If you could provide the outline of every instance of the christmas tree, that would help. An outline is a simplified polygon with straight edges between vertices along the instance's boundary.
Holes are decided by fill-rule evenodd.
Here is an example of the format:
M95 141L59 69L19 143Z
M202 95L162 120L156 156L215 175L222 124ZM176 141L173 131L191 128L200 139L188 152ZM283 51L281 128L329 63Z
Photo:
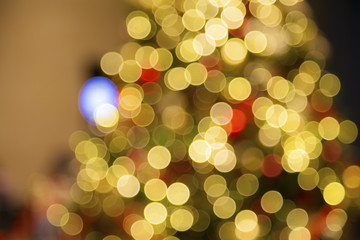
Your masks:
M327 41L319 33L316 25L309 15L309 5L301 0L196 0L174 1L156 0L150 1L140 0L133 11L126 18L127 33L133 40L123 45L120 50L105 53L99 63L104 75L91 78L83 86L79 95L80 112L89 123L89 133L78 131L71 136L70 143L75 154L74 166L78 165L76 180L70 191L71 204L52 204L47 211L48 222L62 229L64 239L101 239L105 240L134 239L138 240L159 239L173 240L178 239L341 239L350 211L357 213L360 203L360 168L355 164L350 145L357 138L357 127L353 122L342 118L333 102L341 87L339 77L326 71Z

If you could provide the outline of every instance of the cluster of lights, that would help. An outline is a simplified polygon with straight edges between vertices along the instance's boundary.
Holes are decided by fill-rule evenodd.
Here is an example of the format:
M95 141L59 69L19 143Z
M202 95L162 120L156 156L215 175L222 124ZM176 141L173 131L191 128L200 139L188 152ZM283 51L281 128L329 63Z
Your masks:
M182 1L140 0L139 5L148 11L135 11L129 14L126 20L128 34L139 42L125 43L119 52L108 52L101 58L100 67L111 78L96 77L89 80L82 88L79 101L81 112L92 126L93 138L83 131L75 132L69 141L80 166L76 181L70 191L71 199L80 207L76 214L60 204L52 204L47 211L48 221L70 235L82 234L87 239L100 239L97 232L85 224L91 219L105 215L113 219L114 227L105 227L105 233L113 231L113 235L103 235L103 240L115 240L131 238L138 240L161 239L254 239L272 237L277 239L306 240L314 236L324 236L328 239L339 239L348 217L346 210L353 206L360 206L360 167L345 160L346 144L350 144L357 138L357 127L351 120L339 120L333 109L333 99L340 91L340 81L336 76L323 70L326 53L320 50L325 41L317 35L317 28L313 21L305 15L307 4L299 0L186 0ZM314 208L310 193L322 195L318 209ZM305 202L298 200L295 193L286 193L290 188L304 194ZM298 179L289 183L286 177L296 175ZM323 223L319 228L315 220Z

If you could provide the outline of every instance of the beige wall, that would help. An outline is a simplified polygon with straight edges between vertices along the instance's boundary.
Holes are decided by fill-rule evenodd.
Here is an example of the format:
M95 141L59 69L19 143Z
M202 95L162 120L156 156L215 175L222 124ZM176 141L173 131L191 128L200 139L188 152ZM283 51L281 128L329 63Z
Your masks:
M18 199L22 199L26 195L27 183L32 174L38 172L46 172L54 163L56 155L69 149L67 143L69 135L74 131L86 127L77 107L77 95L82 83L89 77L91 68L105 51L118 49L123 38L124 5L121 0L1 0L0 4L0 186L6 186L7 192Z

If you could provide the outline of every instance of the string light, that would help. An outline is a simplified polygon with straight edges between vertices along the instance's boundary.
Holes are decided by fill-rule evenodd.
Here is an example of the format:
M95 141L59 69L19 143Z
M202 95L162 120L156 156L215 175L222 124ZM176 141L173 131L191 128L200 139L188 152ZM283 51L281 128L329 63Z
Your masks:
M346 211L360 207L360 168L352 162L352 156L348 146L356 140L359 131L354 122L338 116L334 100L341 88L339 77L323 69L325 52L321 52L323 40L309 15L307 3L301 0L252 0L140 1L138 7L144 10L131 12L126 19L126 31L135 40L124 44L120 51L106 52L100 61L101 70L110 78L94 77L84 84L79 97L80 110L88 122L96 126L92 136L80 131L73 134L69 142L81 167L70 193L72 200L79 205L79 212L60 204L52 204L47 211L47 219L53 225L62 228L67 235L89 234L87 217L96 218L102 211L118 225L112 235L104 235L103 240L132 239L197 239L211 236L222 239L263 239L271 237L282 239L309 239L313 236L324 236L328 239L339 239L350 215Z

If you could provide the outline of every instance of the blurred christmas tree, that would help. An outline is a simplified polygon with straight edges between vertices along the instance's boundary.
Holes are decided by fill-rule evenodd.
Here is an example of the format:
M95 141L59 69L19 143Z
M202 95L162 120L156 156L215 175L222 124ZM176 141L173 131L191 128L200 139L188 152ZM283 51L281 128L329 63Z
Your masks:
M84 84L79 97L80 110L89 123L91 134L80 131L73 134L70 141L77 160L73 164L80 163L75 182L70 191L71 204L52 204L46 212L50 223L61 228L64 233L63 239L102 239L107 240L130 239L142 240L155 239L302 239L340 239L343 235L343 228L352 211L357 213L360 205L360 169L356 164L349 145L356 139L358 131L355 124L339 115L333 101L340 89L340 81L336 76L324 70L328 47L327 41L318 32L316 24L309 17L310 10L306 2L295 0L186 0L182 1L160 0L140 0L137 10L130 13L126 19L127 32L135 40L124 44L119 52L108 52L102 58L100 64L102 71L110 77L93 77Z

